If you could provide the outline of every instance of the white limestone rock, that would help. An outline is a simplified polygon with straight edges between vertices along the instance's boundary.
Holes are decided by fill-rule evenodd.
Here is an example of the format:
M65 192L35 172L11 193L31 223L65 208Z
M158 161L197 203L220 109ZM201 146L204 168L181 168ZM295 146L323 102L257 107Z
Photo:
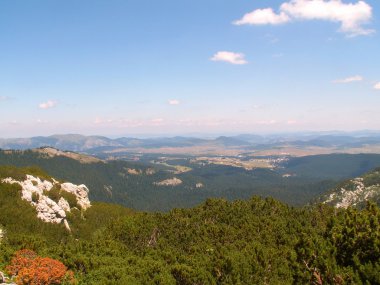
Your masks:
M76 198L78 205L84 210L88 209L91 205L88 195L89 191L85 185L75 185L71 183L66 183L58 184L60 183L52 178L52 181L42 180L38 177L35 177L31 175L26 175L26 179L23 181L18 181L12 178L6 178L1 181L2 183L17 184L21 186L22 191L21 198L29 202L37 211L37 217L45 222L58 224L63 223L68 230L71 230L66 219L66 212L70 212L71 210L70 206L67 200L62 197L59 199L58 203L47 196L47 192L51 191L54 186L60 186L61 190L73 194Z
M71 212L71 209L69 204L66 199L65 200L62 196L58 202L58 206L59 206L66 212Z
M350 206L355 206L361 204L370 199L376 197L380 195L380 185L372 185L367 187L364 185L363 178L353 178L355 179L350 180L350 184L348 185L350 189L344 188L340 188L340 190L330 194L323 203L332 204L337 208L342 208L346 209Z
M1 271L0 272L0 285L17 285L16 283L10 282L12 280Z
M177 186L183 183L182 180L179 179L175 177L174 178L168 179L158 182L154 182L155 185L160 186Z
M91 205L90 201L88 197L89 189L84 185L83 184L78 186L71 183L62 183L61 185L61 189L69 193L71 193L75 195L77 200L78 205L80 205L82 209L87 210Z
M2 239L3 239L5 234L3 229L2 228L1 226L0 229L0 245L2 241Z

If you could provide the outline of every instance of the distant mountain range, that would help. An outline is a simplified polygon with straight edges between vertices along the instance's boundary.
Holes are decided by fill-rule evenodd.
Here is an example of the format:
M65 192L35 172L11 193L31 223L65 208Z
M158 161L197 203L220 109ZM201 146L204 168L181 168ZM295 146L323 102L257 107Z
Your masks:
M28 138L18 138L0 139L0 149L29 149L49 146L62 150L85 152L93 154L120 149L126 150L141 149L178 148L214 148L237 149L244 151L248 151L280 147L285 147L305 148L309 147L342 149L366 147L375 145L380 146L380 132L364 132L346 133L308 133L273 135L266 135L245 134L234 136L222 136L211 139L178 136L174 137L150 138L145 139L125 137L113 139L102 136L87 136L76 134L53 135L45 137L41 136Z

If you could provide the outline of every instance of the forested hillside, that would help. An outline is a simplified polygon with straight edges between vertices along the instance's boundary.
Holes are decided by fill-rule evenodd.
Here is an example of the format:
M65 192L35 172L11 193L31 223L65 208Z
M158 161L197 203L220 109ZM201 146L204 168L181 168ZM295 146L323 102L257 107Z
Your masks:
M190 163L190 157L172 161L187 171L175 173L172 167L162 164L151 164L149 159L142 162L135 162L118 160L104 161L91 157L70 153L66 155L50 155L35 151L0 151L0 165L11 165L21 167L34 165L46 170L49 174L61 180L79 184L83 183L89 187L90 191L89 195L91 200L116 203L138 210L151 211L167 211L174 208L193 207L211 197L231 200L238 199L247 199L253 195L265 197L273 197L288 204L300 206L306 204L335 186L342 179L350 178L359 175L380 164L380 155L328 155L289 159L289 161L275 169L256 169L248 170L231 166L221 165ZM166 181L176 178L177 184L173 185L166 185Z
M0 240L0 271L9 272L13 267L6 267L16 261L11 259L19 249L33 250L40 258L51 258L63 263L66 269L73 271L73 277L80 284L249 284L380 284L380 209L371 203L362 211L349 208L338 210L328 206L318 205L311 208L293 208L270 198L264 199L254 197L246 201L229 202L222 199L210 199L193 209L175 209L167 213L155 213L133 212L122 207L108 204L95 204L81 215L71 217L72 233L68 232L63 225L46 224L36 218L36 212L30 205L21 200L18 186L0 183L0 225L5 236ZM39 173L46 178L47 174Z

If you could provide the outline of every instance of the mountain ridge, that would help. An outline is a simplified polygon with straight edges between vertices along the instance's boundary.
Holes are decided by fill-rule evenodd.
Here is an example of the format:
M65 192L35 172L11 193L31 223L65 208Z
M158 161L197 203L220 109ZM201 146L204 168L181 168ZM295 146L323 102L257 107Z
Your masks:
M342 208L355 207L361 209L365 207L367 203L371 201L377 203L380 207L380 167L373 170L364 174L364 175L351 179L345 181L319 198L318 201L319 202L333 206L337 208Z
M48 136L41 136L26 138L0 138L0 148L5 149L26 149L44 147L50 147L70 151L89 152L101 149L114 150L126 148L131 150L146 149L200 147L232 148L250 151L253 148L261 149L263 148L284 146L305 147L318 147L329 148L333 147L337 150L348 148L357 148L374 145L376 146L380 145L380 135L376 132L363 132L361 133L330 133L274 135L263 135L247 134L231 136L221 136L213 138L203 138L182 136L149 138L144 138L122 137L113 139L103 136L88 136L77 134L63 134Z

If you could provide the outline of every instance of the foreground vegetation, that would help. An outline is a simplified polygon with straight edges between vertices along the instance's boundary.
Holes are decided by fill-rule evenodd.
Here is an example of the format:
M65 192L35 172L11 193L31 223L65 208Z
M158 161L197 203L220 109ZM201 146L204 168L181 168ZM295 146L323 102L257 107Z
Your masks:
M73 214L69 217L72 230L71 234L61 225L46 224L36 218L35 210L27 203L20 199L20 189L14 185L0 184L0 225L5 236L0 240L0 270L11 275L15 260L24 250L41 264L46 260L54 260L57 266L55 283L43 282L38 284L200 284L380 284L380 210L375 204L369 204L361 211L355 209L339 210L321 205L311 208L292 208L271 198L263 199L254 197L246 201L229 202L222 199L210 199L194 209L176 209L166 213L151 213L135 212L116 205L96 203L87 211ZM41 272L32 261L31 269L26 270L28 279L34 272ZM11 169L0 169L0 178L11 173L22 174ZM18 284L34 284L29 282Z

